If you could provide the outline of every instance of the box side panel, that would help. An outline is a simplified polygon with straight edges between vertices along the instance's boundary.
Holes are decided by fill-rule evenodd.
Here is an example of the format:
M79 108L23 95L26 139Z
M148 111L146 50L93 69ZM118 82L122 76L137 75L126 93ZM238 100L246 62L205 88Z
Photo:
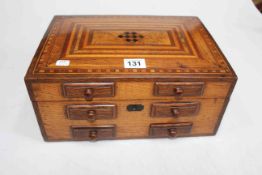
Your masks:
M216 134L223 118L225 112L228 104L230 100L230 98L233 92L235 86L237 82L237 76L236 79L232 82L226 98L225 97L225 101L222 109L219 115L219 117L217 121L216 126L214 130L214 134Z
M32 103L36 117L37 121L39 125L40 130L44 140L47 141L48 139L48 137L44 126L43 119L39 110L39 107L37 102L32 102Z

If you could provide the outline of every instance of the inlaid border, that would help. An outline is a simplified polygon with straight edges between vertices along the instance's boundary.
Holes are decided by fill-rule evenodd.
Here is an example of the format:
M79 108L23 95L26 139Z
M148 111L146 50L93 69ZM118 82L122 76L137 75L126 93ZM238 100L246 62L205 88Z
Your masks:
M213 74L226 73L230 73L229 68L222 54L216 44L210 36L210 35L203 25L199 25L199 33L202 35L205 42L209 48L212 54L216 60L221 66L216 69L211 70L207 68L181 68L167 69L159 68L137 69L127 69L121 68L115 67L117 68L99 69L92 69L70 68L67 69L61 68L48 67L51 62L49 58L52 57L60 58L62 51L60 46L56 44L56 40L63 40L66 38L61 35L56 34L63 32L63 20L56 20L53 24L45 42L42 50L39 57L38 56L37 63L34 69L34 74L54 74L52 73L60 74L58 73L64 74L68 73L73 74L86 74L90 73L94 74L113 73L136 73L140 74L147 73L186 73L184 74L191 73L209 73ZM47 64L46 60L49 60ZM196 20L195 18L191 20Z

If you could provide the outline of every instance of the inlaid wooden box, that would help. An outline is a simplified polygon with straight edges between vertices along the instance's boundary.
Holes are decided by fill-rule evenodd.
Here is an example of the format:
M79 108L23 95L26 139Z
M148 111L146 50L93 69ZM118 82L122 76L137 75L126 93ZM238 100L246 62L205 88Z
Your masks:
M237 79L236 75L215 42L201 22L197 17L171 17L149 16L56 16L52 21L38 48L25 77L26 84L44 139L49 141L68 140L90 140L113 139L146 138L158 138L191 136L214 135L217 131L231 94Z

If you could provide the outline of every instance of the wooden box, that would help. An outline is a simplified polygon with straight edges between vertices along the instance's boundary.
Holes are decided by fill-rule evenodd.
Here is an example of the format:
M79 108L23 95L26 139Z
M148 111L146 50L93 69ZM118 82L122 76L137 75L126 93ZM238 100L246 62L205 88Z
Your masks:
M157 138L212 135L216 133L237 79L236 75L213 39L201 22L197 17L171 17L149 16L56 16L52 21L38 48L25 77L26 84L44 139L49 141L68 140L90 140L113 139L146 138Z

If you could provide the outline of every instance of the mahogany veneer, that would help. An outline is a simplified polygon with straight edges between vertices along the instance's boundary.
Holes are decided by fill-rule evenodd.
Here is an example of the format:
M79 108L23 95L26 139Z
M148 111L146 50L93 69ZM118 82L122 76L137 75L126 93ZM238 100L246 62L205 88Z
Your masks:
M197 17L129 16L55 16L51 23L38 48L25 77L25 81L44 139L48 141L69 140L90 140L113 139L174 137L212 135L216 133L237 79L236 75L230 65L205 27ZM141 60L136 62L136 58Z

